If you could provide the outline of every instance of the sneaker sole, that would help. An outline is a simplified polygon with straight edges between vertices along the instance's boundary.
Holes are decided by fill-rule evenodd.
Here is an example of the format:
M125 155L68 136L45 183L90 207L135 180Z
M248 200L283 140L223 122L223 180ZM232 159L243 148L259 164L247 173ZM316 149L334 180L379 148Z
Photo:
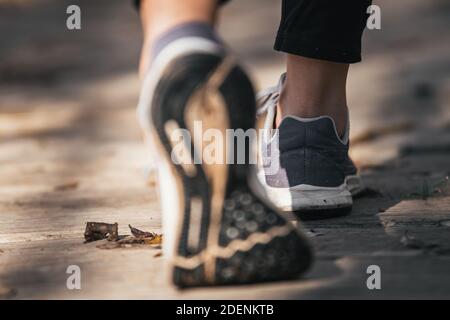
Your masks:
M308 269L312 262L312 253L307 238L251 191L247 178L249 165L219 164L195 164L195 156L189 161L173 161L174 144L170 136L179 129L187 130L192 136L192 147L187 154L198 155L204 153L193 130L193 121L202 121L203 127L202 133L210 128L219 129L225 135L225 129L253 128L256 108L253 89L247 75L230 60L214 54L197 53L177 57L168 64L159 79L150 108L149 127L153 128L156 145L175 181L174 185L178 191L177 205L177 215L172 222L176 235L171 258L173 281L176 286L183 287L252 283L290 279L295 278ZM245 150L248 159L250 145ZM167 192L161 196L169 196Z
M306 185L300 185L288 188L277 188L271 187L262 182L268 197L280 211L287 212L295 212L296 214L308 219L317 218L327 218L345 215L351 212L353 204L353 197L363 190L362 183L360 177L356 176L348 176L343 184L338 187L321 187Z

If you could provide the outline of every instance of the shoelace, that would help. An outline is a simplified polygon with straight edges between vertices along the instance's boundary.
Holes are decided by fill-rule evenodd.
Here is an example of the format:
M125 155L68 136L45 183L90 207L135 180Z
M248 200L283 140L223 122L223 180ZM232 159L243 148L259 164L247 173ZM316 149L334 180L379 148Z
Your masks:
M281 76L277 85L265 89L259 92L256 96L257 103L259 107L257 111L257 117L265 113L269 110L274 110L279 102L280 95L284 85L286 78L286 73L281 75Z

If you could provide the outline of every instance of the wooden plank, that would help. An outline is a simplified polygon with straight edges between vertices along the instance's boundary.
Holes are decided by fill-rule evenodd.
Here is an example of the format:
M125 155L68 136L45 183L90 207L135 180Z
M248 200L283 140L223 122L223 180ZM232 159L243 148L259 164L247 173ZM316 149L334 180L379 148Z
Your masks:
M303 279L273 284L177 291L169 285L165 257L159 257L160 248L145 246L105 250L96 247L102 243L83 244L84 224L88 221L118 222L120 234L129 234L128 224L147 230L161 232L161 220L154 179L149 173L153 167L152 156L143 145L135 114L139 85L135 69L139 53L139 24L134 13L125 1L111 1L107 11L102 4L84 0L85 24L97 32L77 32L68 40L64 29L54 27L69 1L59 1L53 6L33 6L20 12L25 20L42 27L27 29L20 21L0 12L0 23L16 29L0 28L0 71L13 69L15 73L8 79L0 72L0 298L55 299L91 299L136 298L140 299L181 298L189 299L322 298L416 298L435 299L450 298L449 268L450 194L448 188L437 194L423 187L450 174L448 127L442 126L449 118L447 73L449 43L446 31L450 25L445 9L436 11L425 1L399 0L385 5L387 14L383 19L389 25L390 33L368 33L365 63L352 67L349 85L353 137L375 132L373 139L362 141L352 149L352 155L361 167L368 187L376 191L356 200L353 213L347 217L303 223L317 255L314 267ZM251 71L260 86L272 85L285 69L282 56L272 51L269 39L275 34L279 16L279 1L265 0L234 1L225 8L221 31ZM410 43L412 39L405 38L402 19L410 20L418 16L429 23L412 31L420 41L414 41L413 50L392 43ZM380 265L382 272L382 291L369 291L366 286L367 267L372 264ZM74 263L82 269L82 290L68 290L66 268ZM423 79L433 93L428 97L417 98L417 79ZM403 239L406 233L423 245L412 249ZM60 192L55 187L75 182L76 186ZM411 145L408 153L401 152L404 143ZM391 130L401 123L408 123L402 130ZM437 32L433 21L438 21L441 32ZM258 28L248 29L249 22Z

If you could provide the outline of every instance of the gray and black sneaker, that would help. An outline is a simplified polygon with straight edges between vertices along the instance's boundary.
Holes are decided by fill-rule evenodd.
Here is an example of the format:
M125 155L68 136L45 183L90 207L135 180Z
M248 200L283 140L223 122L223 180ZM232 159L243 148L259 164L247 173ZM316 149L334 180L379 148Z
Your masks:
M262 106L257 113L262 120L265 134L260 141L259 147L261 156L258 176L266 191L268 198L282 211L298 212L303 218L320 218L344 214L350 211L353 203L352 196L362 190L361 182L356 169L348 154L349 144L349 126L347 125L346 132L342 138L338 135L334 121L331 117L325 116L314 118L301 118L293 116L285 117L277 130L272 130L279 96L285 80L285 75L282 75L279 85L259 94L258 99Z
M219 130L225 138L227 129L247 129L255 127L256 103L253 88L246 74L220 46L206 39L192 37L174 41L161 51L155 59L143 83L138 110L139 119L145 131L154 155L159 156L158 165L160 196L162 207L165 257L169 260L175 285L181 287L253 283L297 278L312 264L312 251L303 233L277 212L273 205L256 194L250 186L249 174L250 170L249 164L229 164L228 149L224 150L222 158L212 163L203 160L204 150L202 142L204 133L209 129ZM249 158L250 144L238 152L245 152L245 159ZM190 137L189 141L180 142L180 137ZM195 123L202 123L196 129Z

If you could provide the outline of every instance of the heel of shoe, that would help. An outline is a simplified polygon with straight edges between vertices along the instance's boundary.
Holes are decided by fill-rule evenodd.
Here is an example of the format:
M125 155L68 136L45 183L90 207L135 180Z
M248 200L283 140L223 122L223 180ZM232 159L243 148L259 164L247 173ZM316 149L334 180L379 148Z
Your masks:
M166 174L173 174L174 181L167 184L162 197L172 204L164 207L164 224L173 224L170 233L171 238L165 245L171 243L172 279L175 285L181 288L195 286L237 284L282 280L295 278L309 267L312 261L312 253L307 241L292 225L256 196L249 188L247 178L249 173L250 143L245 144L244 150L246 162L238 165L235 157L230 165L226 150L222 162L210 164L202 161L198 163L194 161L189 165L173 163L171 156L174 146L169 133L176 129L188 130L192 138L191 160L195 160L196 154L203 161L203 150L198 141L207 129L218 129L225 138L227 129L240 129L245 131L254 127L256 108L253 88L249 79L241 68L228 64L227 60L220 57L208 55L190 55L174 61L161 78L154 96L151 116L156 138L169 168ZM195 132L194 123L199 120L204 124L201 133ZM174 192L178 192L178 198L170 199ZM173 212L168 215L166 209L172 207ZM192 228L198 230L193 234Z

